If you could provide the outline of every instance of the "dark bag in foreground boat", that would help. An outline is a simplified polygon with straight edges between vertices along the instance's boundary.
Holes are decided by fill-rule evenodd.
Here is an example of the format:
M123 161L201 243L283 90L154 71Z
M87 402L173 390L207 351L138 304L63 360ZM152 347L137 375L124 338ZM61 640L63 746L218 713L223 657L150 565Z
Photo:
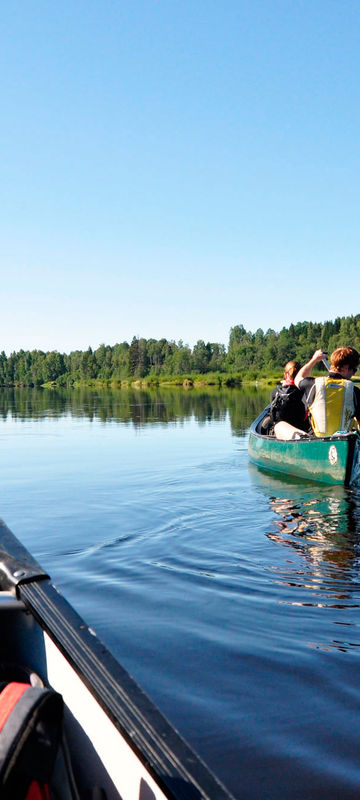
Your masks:
M61 695L49 689L34 687L29 684L10 682L0 692L0 800L24 800L51 799L48 787L58 750L62 727L63 703Z

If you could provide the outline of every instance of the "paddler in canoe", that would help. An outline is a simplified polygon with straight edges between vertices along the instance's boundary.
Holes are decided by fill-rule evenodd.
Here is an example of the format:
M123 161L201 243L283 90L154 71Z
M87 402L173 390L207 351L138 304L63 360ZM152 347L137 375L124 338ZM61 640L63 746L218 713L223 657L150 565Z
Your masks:
M309 412L312 428L316 437L330 436L339 431L348 432L355 417L360 432L360 391L351 380L359 366L360 356L357 350L349 346L336 348L330 356L330 368L326 377L310 377L311 370L315 364L326 359L326 354L321 350L317 350L309 361L300 369L295 378L295 384L303 394L305 405Z
M295 382L295 378L301 367L300 363L296 361L289 361L284 368L284 378L281 383L271 394L271 403L268 416L263 420L262 427L262 432L280 439L286 439L299 438L313 434L303 399L303 392L296 387Z
M277 439L286 440L302 438L309 435L318 437L329 436L339 431L348 432L355 417L360 432L360 390L350 381L358 369L360 358L359 354L353 347L338 347L331 355L328 376L315 378L310 376L312 368L318 363L326 360L327 355L322 349L316 350L309 362L299 369L298 362L288 362L284 370L284 380L275 392L270 408L267 433L272 432Z
M329 374L324 377L311 377L310 373L313 366L326 358L323 350L317 350L309 362L300 369L293 382L305 401L304 408L308 409L312 428L311 434L307 434L284 419L274 425L275 431L266 430L264 424L269 414L270 405L263 411L250 427L248 448L251 461L261 468L288 475L317 481L321 483L351 485L360 478L360 392L351 379L355 373L359 362L359 353L353 348L346 347L335 350L331 356L331 364L325 364ZM357 421L359 433L351 430L354 417Z

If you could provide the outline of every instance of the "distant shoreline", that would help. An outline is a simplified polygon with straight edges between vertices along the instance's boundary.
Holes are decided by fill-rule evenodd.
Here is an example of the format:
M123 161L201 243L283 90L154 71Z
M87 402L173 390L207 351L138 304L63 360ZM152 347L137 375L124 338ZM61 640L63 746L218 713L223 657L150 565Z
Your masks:
M82 388L105 389L163 389L172 388L190 390L205 389L238 389L248 386L261 388L274 387L281 381L283 376L280 372L277 376L267 375L257 378L229 374L199 375L193 376L189 375L167 376L163 378L155 376L140 378L130 378L118 380L108 379L79 379L67 381L61 380L50 381L40 384L36 384L17 381L0 384L0 388L7 389L13 388L20 389L31 388L56 390L57 389L75 389ZM360 376L355 376L353 383L360 384Z
M216 375L176 376L169 376L163 377L153 376L149 377L117 380L107 379L82 379L66 381L60 379L39 384L35 384L17 381L0 384L0 388L25 388L70 389L74 388L115 389L129 389L176 388L188 390L206 388L216 389L221 388L231 389L246 386L259 386L263 387L276 385L282 376L267 376L257 379L232 374Z

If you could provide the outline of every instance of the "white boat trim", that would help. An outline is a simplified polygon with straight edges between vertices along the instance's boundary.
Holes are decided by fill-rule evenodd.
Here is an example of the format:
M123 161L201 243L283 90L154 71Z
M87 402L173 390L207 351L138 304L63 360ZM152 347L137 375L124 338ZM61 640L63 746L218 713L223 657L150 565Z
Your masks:
M125 797L129 800L138 800L144 795L145 787L153 793L153 800L167 800L165 795L156 784L145 768L98 703L47 634L45 633L45 644L48 678L52 687L62 695L66 706L79 723L91 742L120 796Z

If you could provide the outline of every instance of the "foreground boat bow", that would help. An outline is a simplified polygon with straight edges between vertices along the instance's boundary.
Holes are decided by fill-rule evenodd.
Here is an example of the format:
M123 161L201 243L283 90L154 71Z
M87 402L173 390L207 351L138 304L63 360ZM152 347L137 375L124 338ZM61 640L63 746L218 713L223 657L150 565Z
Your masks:
M101 797L105 800L210 800L231 800L231 796L186 743L81 618L60 594L48 576L0 520L0 659L3 664L24 666L62 695L65 705L64 727L73 775L66 790L62 788L61 798Z
M327 484L340 484L349 485L353 483L359 478L360 464L360 436L355 432L334 434L330 437L316 438L312 436L297 440L285 441L261 433L262 422L269 412L267 407L253 423L250 428L248 449L251 460L258 466L275 472L299 477Z

